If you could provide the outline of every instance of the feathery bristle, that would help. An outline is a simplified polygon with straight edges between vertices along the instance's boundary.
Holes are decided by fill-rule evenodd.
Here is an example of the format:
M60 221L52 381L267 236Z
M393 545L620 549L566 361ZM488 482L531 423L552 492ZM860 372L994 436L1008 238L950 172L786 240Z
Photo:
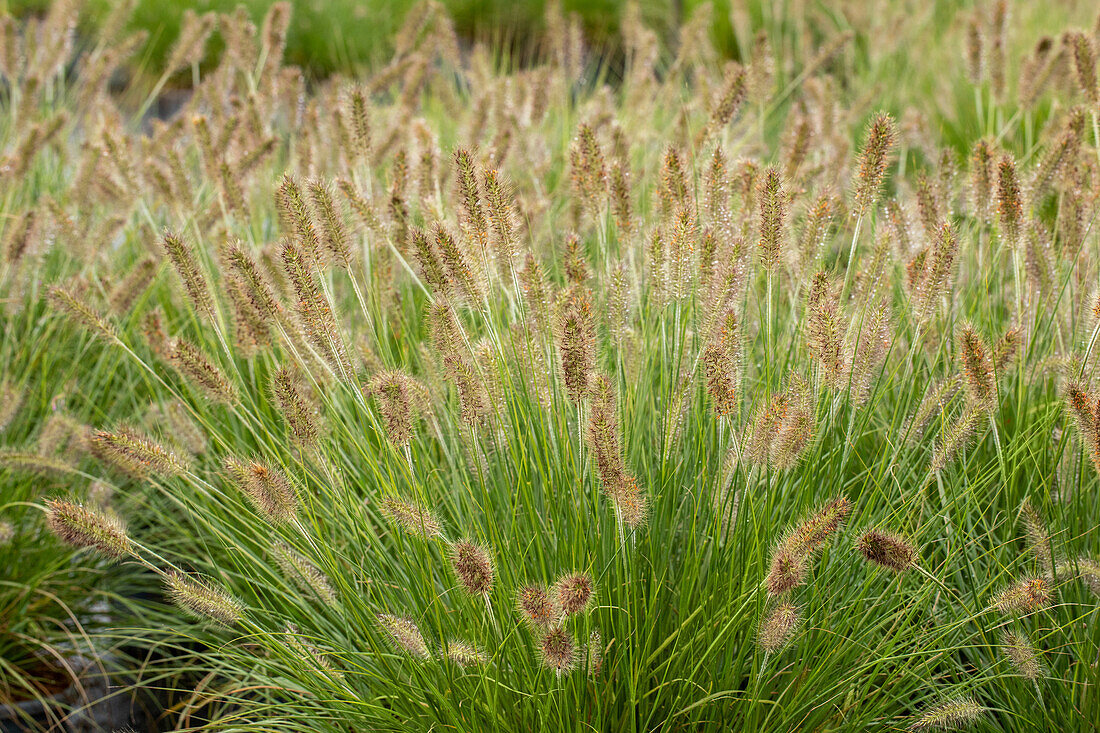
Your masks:
M414 420L428 408L427 391L421 384L402 372L398 371L386 371L375 376L367 386L367 390L378 402L389 440L393 444L398 446L407 445L412 438Z
M279 541L272 544L272 549L275 559L283 574L295 584L301 592L314 593L325 603L331 606L335 604L337 597L329 579L320 569L285 542Z
M213 319L214 315L213 299L207 278L200 265L192 248L185 244L181 235L167 230L162 237L163 248L176 271L195 310L202 315Z
M968 17L967 24L965 53L967 73L968 78L973 85L981 85L983 73L983 43L984 39L980 19L977 13L973 13Z
M964 696L948 700L929 709L923 713L910 724L910 731L951 730L960 729L978 721L985 712L985 708L978 704L972 697Z
M994 145L986 139L980 139L973 147L970 158L970 200L975 216L983 222L989 223L991 217L991 209L989 205L993 198L993 166L995 150Z
M381 511L390 520L402 526L407 533L427 539L431 539L443 536L441 526L437 519L428 511L395 497L387 497L381 501Z
M70 501L49 498L45 503L48 510L46 520L47 526L59 539L74 547L92 547L109 558L116 560L129 556L133 551L125 527L119 518Z
M1025 615L1049 606L1053 598L1053 591L1050 581L1042 577L1034 577L1016 582L994 597L993 602L994 607L1002 613L1006 615L1018 614Z
M109 342L117 342L117 335L113 326L69 289L54 284L48 291L48 296L53 305L70 317L73 321L95 335Z
M427 659L431 656L428 647L417 625L411 619L388 614L378 614L376 618L389 639L397 648L415 658L422 659Z
M1053 560L1051 538L1039 513L1029 499L1025 499L1020 510L1020 517L1024 525L1028 551L1038 563L1040 569L1045 572L1053 568Z
M786 542L796 554L800 552L814 553L825 545L846 519L852 510L851 501L844 496L840 496L823 505L797 526Z
M840 294L826 272L818 272L813 276L807 299L807 346L811 356L819 363L820 371L824 383L834 389L843 386L847 381L847 364L844 346L844 337L847 326L840 312Z
M289 174L284 176L276 192L276 202L279 209L281 222L288 232L294 234L296 242L306 256L315 260L319 253L319 240L312 214L307 206L301 189L297 181Z
M965 447L980 423L986 418L988 407L979 403L970 403L956 419L944 427L933 450L932 465L933 472L942 470L958 451Z
M486 595L491 591L494 578L493 566L491 557L485 549L468 540L462 540L455 543L451 549L451 563L456 576L465 591L471 595Z
M488 663L488 659L486 655L478 650L475 646L466 642L452 640L445 645L441 650L441 654L455 663L460 667L465 668L473 666L482 666Z
M996 397L996 386L993 380L993 371L988 348L985 343L975 332L970 324L964 323L960 329L958 339L958 350L961 369L965 377L965 383L969 398L977 404L988 405Z
M334 202L330 186L322 180L315 179L308 182L308 187L310 199L319 222L324 244L328 249L334 262L340 266L347 268L351 258L349 238L342 212L338 211Z
M758 243L762 265L769 272L774 271L778 265L780 253L784 243L787 213L787 198L778 168L770 165L763 173L758 187L759 213Z
M546 628L558 618L558 610L553 599L545 587L538 585L529 585L520 589L517 595L517 607L525 621L534 628Z
M888 114L880 112L873 117L868 127L864 144L859 157L859 169L856 177L855 210L861 214L870 210L875 204L880 193L885 173L889 163L889 157L896 143L897 134L893 118Z
M498 171L491 169L484 171L482 180L484 193L488 211L488 216L493 232L494 253L497 265L502 276L510 276L513 269L517 246L515 231L515 211L511 191Z
M539 639L539 652L544 665L560 674L571 670L576 662L576 648L572 636L563 628L559 626L545 631Z
M127 428L121 428L114 432L99 430L93 432L90 443L92 452L99 458L109 463L140 480L151 474L162 477L178 476L187 472L187 466L179 456L167 448Z
M902 572L915 564L917 556L915 548L905 539L898 534L877 530L869 530L858 540L857 549L866 561L897 573Z
M801 622L801 618L798 608L788 603L780 603L766 616L761 621L757 630L757 642L764 651L770 654L779 651L789 643L795 635Z
M1097 65L1097 56L1095 44L1092 38L1082 32L1074 32L1069 37L1069 42L1072 47L1073 63L1079 88L1091 105L1095 108L1100 106L1100 85L1098 85L1096 69Z
M232 626L241 620L245 611L241 603L223 590L219 588L209 579L197 576L189 576L173 570L166 576L166 587L170 597L178 606L199 618L212 620L225 626Z
M1023 216L1023 208L1022 197L1015 161L1010 154L1004 153L998 161L996 198L998 209L998 220L1001 234L1009 245L1014 247L1018 244Z
M243 462L229 456L224 463L226 472L230 480L267 519L274 523L285 523L294 518L298 508L297 493L289 479L278 469L266 463L256 460Z
M562 381L570 401L578 405L587 394L589 385L589 376L595 365L595 324L589 289L579 284L575 284L560 294L555 310L555 324Z
M716 332L709 341L702 355L703 369L707 392L711 400L712 408L718 418L734 416L738 408L741 351L740 336L740 325L735 309L731 306L725 313Z
M565 616L578 615L586 610L594 595L595 590L593 581L587 573L570 573L559 578L554 587L554 595L557 605Z
M458 197L463 206L464 223L482 256L488 255L489 233L487 219L482 204L481 188L477 178L475 165L471 154L467 149L459 148L454 151L454 161L457 174L456 180Z
M183 338L175 338L167 358L182 376L198 387L205 396L215 402L231 405L238 401L238 393L236 388L216 365L203 353L199 347Z
M320 438L320 432L315 409L309 405L299 389L295 376L289 369L282 367L274 372L271 379L271 388L283 416L294 439L302 445L315 448Z
M800 552L798 548L792 548L781 545L773 555L770 568L764 584L769 594L773 596L780 596L801 585L805 579L805 552Z
M1034 681L1040 678L1043 672L1042 665L1034 647L1026 635L1020 632L1008 631L1002 636L1002 645L1004 653L1018 674L1026 679Z
M604 652L601 634L598 629L593 629L590 634L588 642L585 646L586 666L590 677L597 677L602 669Z

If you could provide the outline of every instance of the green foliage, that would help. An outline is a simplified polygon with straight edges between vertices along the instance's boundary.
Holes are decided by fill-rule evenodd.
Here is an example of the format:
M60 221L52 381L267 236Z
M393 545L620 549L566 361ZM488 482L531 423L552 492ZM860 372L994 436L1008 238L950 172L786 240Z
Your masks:
M1098 110L1085 107L1066 54L1032 104L1021 104L1016 74L998 92L990 70L969 81L963 68L967 13L938 3L916 19L896 5L815 10L815 24L750 5L740 48L765 31L743 69L725 64L699 14L668 53L647 45L643 14L624 14L625 66L581 53L566 17L550 13L538 63L512 66L509 51L465 51L439 5L424 2L396 36L397 55L370 74L307 88L284 62L282 38L245 35L194 73L196 90L168 121L147 118L163 82L118 93L82 74L62 80L39 58L7 70L5 149L3 260L4 375L35 407L16 422L10 445L30 446L60 385L75 398L62 412L93 430L57 460L78 502L101 480L116 498L98 507L128 520L128 570L165 585L166 596L115 637L168 654L152 672L157 684L190 692L179 725L217 730L842 730L973 725L1003 731L1096 729L1098 555L1096 339ZM1001 45L1014 67L1042 30L1022 9ZM13 478L14 505L38 513L42 488ZM970 153L982 136L993 146L987 176ZM84 69L102 60L119 39L92 44ZM983 41L998 33L983 17Z

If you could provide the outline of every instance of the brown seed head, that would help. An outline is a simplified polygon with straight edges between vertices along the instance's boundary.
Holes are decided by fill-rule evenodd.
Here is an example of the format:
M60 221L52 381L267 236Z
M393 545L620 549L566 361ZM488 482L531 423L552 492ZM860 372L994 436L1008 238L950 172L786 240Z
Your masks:
M760 622L757 631L757 640L762 649L769 654L777 652L789 643L794 636L801 622L799 610L790 603L781 603Z
M284 366L274 372L271 379L271 388L278 404L279 410L286 422L295 441L306 447L312 448L317 446L320 436L320 430L315 409L309 404L303 395L293 372Z
M976 217L983 222L989 222L991 218L991 208L989 204L993 197L993 164L995 152L994 144L985 139L981 139L973 147L970 158L970 193L971 205Z
M1011 155L1005 153L999 158L998 165L997 190L996 195L998 207L998 219L1001 233L1010 246L1015 246L1018 241L1023 217L1023 207L1021 191L1018 179L1016 164Z
M1042 577L1032 577L1018 582L1010 586L996 596L993 601L994 606L1002 613L1006 615L1017 614L1024 615L1029 614L1048 606L1053 598L1053 591L1050 581Z
M554 587L554 593L557 605L566 616L576 615L586 610L594 595L594 585L590 576L586 573L570 573L559 578Z
M759 209L759 226L758 231L761 262L765 269L771 272L777 268L786 228L787 210L787 198L778 168L770 165L762 176L758 187Z
M861 537L857 544L857 549L866 561L880 566L897 573L903 572L914 564L917 556L915 548L906 540L897 534L878 530L870 530Z
M152 474L163 477L183 475L188 469L182 458L172 451L144 436L124 427L112 432L101 430L93 431L90 444L92 453L97 457L108 462L134 477L140 479Z
M278 469L264 462L256 460L243 462L229 456L225 461L226 474L230 480L267 519L274 523L283 523L289 521L295 516L298 506L297 494L289 479Z
M494 574L491 556L488 551L468 540L461 540L453 545L451 549L451 561L453 570L463 588L471 595L486 595L491 591L494 578Z
M162 237L163 248L181 280L190 301L199 314L213 319L214 314L213 301L208 281L192 248L185 244L180 235L167 230Z
M1097 62L1096 48L1092 38L1084 32L1073 32L1067 39L1071 46L1074 67L1080 89L1090 103L1095 107L1100 105L1100 85L1098 85L1096 72Z
M770 569L765 582L765 587L770 596L779 596L784 594L805 582L805 556L796 553L789 548L781 546L773 556Z
M896 143L897 134L893 117L881 111L873 117L869 125L864 144L859 157L859 169L856 177L855 210L861 214L871 209L878 198L889 161L889 157Z
M212 362L198 346L179 336L173 341L168 354L168 359L176 370L198 388L209 399L215 402L230 405L238 401L237 389L217 365Z
M522 588L517 595L517 607L526 622L533 627L538 628L548 627L558 618L558 609L545 587L537 585L530 585Z
M989 356L989 350L985 343L976 333L970 324L963 324L959 332L958 341L958 350L961 369L964 375L969 399L978 404L989 405L996 395L996 387L993 377L992 365Z
M797 526L793 534L788 538L787 543L793 548L796 553L800 551L812 553L821 548L840 527L852 510L851 501L844 496L839 496L819 508L809 517Z
M92 547L112 560L118 560L128 556L133 552L124 526L119 518L79 504L63 500L50 499L45 502L48 510L46 520L47 526L60 539L70 545L77 547Z
M565 629L559 626L548 630L543 633L539 641L539 652L544 665L560 674L571 670L576 662L576 650L573 638Z

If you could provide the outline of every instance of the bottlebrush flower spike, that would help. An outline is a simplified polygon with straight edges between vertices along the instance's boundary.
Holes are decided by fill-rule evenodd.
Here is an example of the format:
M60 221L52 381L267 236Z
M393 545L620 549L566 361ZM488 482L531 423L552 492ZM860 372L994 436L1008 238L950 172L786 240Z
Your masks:
M428 511L395 497L388 497L383 499L381 509L383 514L392 521L400 525L410 534L427 539L442 537L442 528L438 520Z
M274 523L287 523L295 517L298 507L297 493L289 479L275 467L258 460L243 462L229 456L225 461L225 470L229 479L248 499L265 518Z
M576 647L572 636L563 628L559 626L545 631L539 639L539 652L544 665L560 674L570 671L576 663Z
M801 617L799 611L794 605L787 603L779 603L760 623L757 630L757 642L764 651L770 654L779 651L791 641L796 633L801 622Z
M916 732L936 730L954 730L963 728L978 721L984 714L986 709L977 703L972 697L964 696L948 700L927 710L911 723L910 730Z
M173 341L168 354L168 360L179 373L198 388L207 398L215 402L231 405L238 401L238 391L225 375L203 352L198 346L181 337Z
M133 552L124 524L116 517L73 502L57 499L49 499L45 502L47 509L46 523L50 530L60 539L66 543L75 547L91 547L111 559L118 560L128 556Z
M465 591L471 595L478 596L487 595L492 589L494 578L492 559L487 550L468 540L462 540L455 543L451 549L451 564L457 578Z
M961 370L964 374L968 395L975 404L988 405L996 398L996 387L993 377L993 370L987 345L975 332L970 323L964 323L960 329L957 341Z
M285 576L301 591L308 593L314 593L325 603L330 606L335 604L337 597L329 579L320 569L285 542L280 541L273 544L272 548L276 562Z
M857 549L866 561L897 573L903 572L914 564L917 556L915 548L906 540L897 534L878 530L869 530L858 540Z
M394 446L406 446L412 438L415 419L428 409L428 393L425 387L401 371L386 371L375 376L368 384L367 390L378 402L389 440Z
M189 576L173 570L166 578L166 584L169 595L176 604L196 617L212 620L225 626L232 626L242 619L244 611L241 603L223 590L219 588L209 579L196 576Z
M578 405L588 393L590 375L595 365L595 323L590 291L582 285L576 283L560 294L555 309L555 325L562 381L571 402Z
M1013 584L994 597L993 602L994 607L1002 613L1006 615L1018 614L1025 615L1049 606L1053 598L1053 590L1049 580L1042 577L1033 577Z
M303 446L314 449L318 444L321 433L315 409L310 405L300 391L297 379L291 370L285 367L281 367L273 373L271 380L271 389L283 417L294 440Z
M1002 646L1004 654L1008 658L1016 673L1028 680L1034 681L1040 678L1043 673L1042 664L1032 644L1024 633L1012 631L1007 631L1002 638Z
M1004 153L998 161L996 195L999 225L1001 234L1010 248L1018 245L1023 217L1023 206L1022 195L1015 161L1010 154Z
M441 650L443 656L451 660L460 667L465 668L473 666L482 666L488 663L488 659L484 653L480 651L473 645L462 641L450 641Z
M897 135L894 120L889 114L880 112L873 117L868 127L864 145L859 156L859 164L856 179L855 202L854 210L861 215L870 210L878 199L889 162L889 157L896 143Z
M98 429L92 433L90 446L93 454L138 479L142 479L151 474L162 477L180 476L188 470L182 458L169 449L143 436L128 428L124 427L112 432Z
M384 632L393 644L400 650L415 658L426 659L430 657L430 653L418 626L411 619L388 614L378 614L377 619Z
M771 165L763 173L758 187L759 214L758 241L762 266L771 273L777 268L786 230L787 210L787 193L783 186L781 176L777 167Z
M559 578L554 587L554 593L557 605L565 616L572 616L584 612L593 598L595 590L593 581L587 573L570 573Z
M520 589L517 595L517 608L526 622L534 628L546 628L557 619L559 610L545 587L538 585L529 585Z
M180 235L167 230L162 237L163 248L174 267L194 308L199 314L213 319L214 315L213 300L207 278L200 265L192 248L186 245Z

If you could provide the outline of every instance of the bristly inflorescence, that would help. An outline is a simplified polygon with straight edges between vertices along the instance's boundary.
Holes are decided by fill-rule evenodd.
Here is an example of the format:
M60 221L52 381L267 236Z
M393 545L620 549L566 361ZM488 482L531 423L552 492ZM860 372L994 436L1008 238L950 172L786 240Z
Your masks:
M117 560L127 557L133 550L124 525L116 516L105 514L94 508L63 500L47 500L47 525L53 533L65 542L76 547L90 547L112 559Z

